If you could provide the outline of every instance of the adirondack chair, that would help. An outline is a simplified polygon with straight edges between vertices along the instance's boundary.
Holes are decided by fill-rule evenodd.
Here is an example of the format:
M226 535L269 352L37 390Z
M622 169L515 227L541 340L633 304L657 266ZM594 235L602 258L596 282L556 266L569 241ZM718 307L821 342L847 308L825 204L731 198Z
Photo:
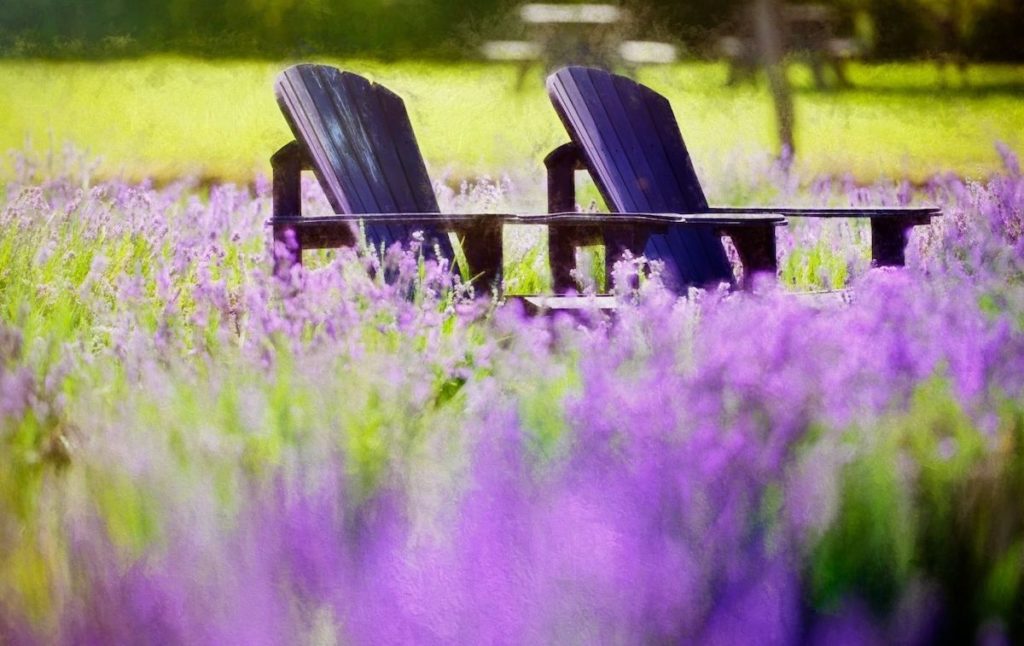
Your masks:
M709 207L668 100L657 92L625 77L594 68L565 67L547 77L548 94L571 140L547 155L549 211L569 211L575 207L574 171L588 170L611 212L765 213L773 213L791 217L870 217L873 261L875 265L903 265L907 231L914 225L926 224L940 212L934 208L812 209L784 207ZM648 259L664 261L669 284L679 288L734 281L720 236L711 228L671 226L667 232L650 236L644 252ZM773 232L764 228L737 231L729 234L738 248L745 271L776 270ZM555 289L563 289L572 282L568 275L558 275ZM552 256L561 253L562 240L549 238ZM760 256L744 258L743 247L760 249Z
M302 257L302 249L355 245L362 223L368 243L378 246L409 241L417 230L424 232L427 249L436 248L447 259L454 257L447 232L458 234L468 269L485 292L500 289L502 265L502 224L512 222L547 225L554 235L569 244L591 243L596 239L605 244L609 261L627 252L640 255L650 234L665 231L670 224L689 221L686 215L645 213L617 216L573 213L523 214L441 214L403 102L392 92L359 76L322 65L301 64L282 71L275 83L275 95L295 138L270 157L273 170L273 215L269 222L277 248L276 273L283 274ZM305 168L314 172L336 215L311 217L301 215L300 174ZM688 218L728 227L736 220L775 224L782 218L770 215L699 215ZM571 299L529 299L527 304L542 309L587 306ZM563 256L552 261L558 273L570 271Z
M613 216L599 213L560 213L534 214L485 213L440 214L408 114L400 98L382 86L358 76L316 64L300 64L281 73L273 89L295 138L270 157L273 174L273 214L269 220L275 244L275 272L282 274L302 258L302 250L356 245L360 225L365 229L368 242L377 247L409 242L416 231L424 231L427 250L435 248L447 259L454 256L447 232L458 233L469 271L485 294L501 289L503 225L507 222L545 225L564 246L604 243L610 271L611 261L627 253L641 255L651 234L668 230L670 225L688 222L730 228L771 227L783 221L780 216L768 214L689 214L637 213ZM337 215L312 217L302 215L299 187L301 170L312 169ZM526 297L527 305L541 310L591 306L573 298ZM571 272L572 253L552 258L552 267L560 275Z
M276 263L281 271L294 262L301 262L303 249L355 245L362 224L368 244L380 249L396 242L408 243L416 232L423 232L425 254L430 255L435 248L448 260L455 258L447 232L454 231L466 240L462 247L470 266L476 269L481 283L488 286L499 279L501 268L501 216L494 214L441 215L403 100L383 86L355 74L324 65L300 64L284 70L274 84L276 99L296 139L270 157L273 170L273 216L271 220L274 240L286 248L287 254ZM302 169L312 169L337 216L302 217L299 184Z
M357 75L324 65L295 65L281 73L275 84L276 98L296 138L276 155L277 166L293 165L307 159L336 213L360 214L379 213L439 213L438 205L402 99L385 88ZM408 240L412 232L409 225L367 222L366 235L370 244L388 246L394 242ZM449 259L453 256L449 238L428 227L425 232Z

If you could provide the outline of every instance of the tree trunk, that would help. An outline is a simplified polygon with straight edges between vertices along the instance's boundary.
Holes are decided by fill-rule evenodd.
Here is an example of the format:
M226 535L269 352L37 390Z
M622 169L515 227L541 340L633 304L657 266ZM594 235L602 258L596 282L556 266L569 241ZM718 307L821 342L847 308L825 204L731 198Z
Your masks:
M758 44L760 59L765 70L775 109L781 158L786 159L792 156L795 151L793 134L794 124L794 109L792 95L784 63L784 46L781 19L781 7L778 0L754 0L753 13L756 37Z

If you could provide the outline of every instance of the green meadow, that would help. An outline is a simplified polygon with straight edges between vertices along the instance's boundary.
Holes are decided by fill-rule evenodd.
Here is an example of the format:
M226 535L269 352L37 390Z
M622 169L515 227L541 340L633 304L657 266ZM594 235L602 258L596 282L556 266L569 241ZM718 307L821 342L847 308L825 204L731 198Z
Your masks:
M97 176L165 180L189 175L211 180L248 181L257 174L269 174L268 156L291 137L271 94L273 77L290 62L205 61L174 56L107 62L0 61L0 150L20 150L44 164L51 154L70 145L98 161ZM789 70L796 89L798 166L809 173L852 174L861 181L902 175L920 179L944 170L975 178L989 174L1000 164L992 143L1000 140L1019 150L1024 147L1024 66L973 66L964 81L951 72L946 80L933 63L853 65L849 71L854 90L822 93L811 88L809 72L795 64ZM541 70L535 68L520 92L513 88L516 71L512 65L337 60L328 62L380 81L404 97L432 173L450 180L509 172L540 173L542 155L565 137L543 90ZM725 88L725 64L690 62L640 70L639 79L670 97L699 170L713 176L775 148L772 107L764 84ZM0 161L0 180L15 172L14 158Z

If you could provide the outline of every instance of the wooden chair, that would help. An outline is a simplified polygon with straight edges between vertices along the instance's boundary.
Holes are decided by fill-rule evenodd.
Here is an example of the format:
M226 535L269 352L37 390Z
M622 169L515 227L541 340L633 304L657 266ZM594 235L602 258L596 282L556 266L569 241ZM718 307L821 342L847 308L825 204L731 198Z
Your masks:
M643 214L622 215L567 213L523 214L480 213L441 214L403 102L392 92L359 76L327 66L304 64L286 69L275 82L275 95L295 138L270 157L273 170L273 214L270 220L276 249L276 273L285 275L294 263L301 263L303 249L356 245L362 224L368 242L377 247L409 242L416 231L423 231L427 250L436 248L444 258L454 258L448 232L458 234L468 271L485 294L501 290L502 234L504 223L541 224L568 245L603 243L610 262L626 252L640 256L650 234L666 231L670 225L695 220L702 224L713 221L728 228L737 219L773 226L782 220L774 215ZM312 169L337 215L310 217L301 214L300 175L305 168ZM577 299L526 297L527 306L542 310L584 307L592 305ZM572 270L561 257L553 260L556 273L568 273Z
M275 96L296 139L279 150L271 159L275 174L275 197L285 201L296 200L294 204L281 205L280 214L300 215L297 189L298 170L311 167L335 212L341 214L402 213L439 213L438 205L402 99L385 88L357 75L324 65L301 64L289 68L280 74L275 83ZM377 246L408 240L412 232L408 225L366 223L367 242ZM449 259L453 256L447 237L429 228L425 232Z
M773 213L791 217L867 217L871 220L872 256L875 265L903 265L907 230L913 226L927 223L940 212L934 208L811 209L783 207L709 207L668 100L660 94L625 77L594 68L566 67L547 77L548 94L571 140L547 155L549 211L569 211L575 207L574 171L588 170L611 212L720 213ZM678 288L733 281L733 274L717 229L712 227L672 226L665 233L650 236L645 249L646 258L665 262L668 282ZM764 227L735 229L728 233L738 249L747 274L757 271L776 272L774 231ZM549 238L552 257L563 252L558 236ZM571 282L569 275L556 275L556 290L565 289Z
M441 215L403 100L385 87L354 74L323 65L302 64L285 69L278 77L274 87L277 101L296 139L270 157L273 170L273 216L270 221L275 242L283 244L287 253L276 261L279 271L302 259L302 249L356 245L360 224L364 227L366 242L379 249L397 242L408 243L415 232L423 232L425 254L430 255L435 249L448 260L455 258L447 232L454 231L464 239L463 252L482 285L490 286L501 278L501 214ZM337 216L302 217L300 198L300 172L307 169L312 169Z
M360 76L321 65L302 64L286 69L274 83L277 100L296 138L271 156L273 171L273 214L269 222L275 242L275 273L285 275L294 263L301 263L303 249L356 245L362 225L368 242L377 247L409 242L416 231L423 231L427 250L436 248L446 259L454 257L447 233L457 233L470 274L484 293L501 292L503 224L508 223L547 225L550 235L562 241L561 249L573 250L575 245L604 243L610 273L612 262L627 253L637 256L643 252L651 235L666 232L671 225L770 228L782 222L781 216L771 214L641 213L622 215L548 212L544 214L471 213L441 215L402 100L382 86L371 83ZM317 218L301 215L300 174L306 168L314 172L336 214ZM538 310L589 308L594 304L584 299L564 298L525 297L527 307ZM573 253L552 256L552 271L557 275L569 275L574 264ZM599 306L609 306L614 299L606 299Z

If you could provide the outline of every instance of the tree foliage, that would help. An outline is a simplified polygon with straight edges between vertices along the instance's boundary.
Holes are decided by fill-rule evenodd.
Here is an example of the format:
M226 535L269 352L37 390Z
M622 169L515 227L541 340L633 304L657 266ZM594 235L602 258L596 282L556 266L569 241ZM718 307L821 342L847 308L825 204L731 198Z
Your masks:
M169 51L211 56L300 57L316 53L351 56L446 58L472 54L480 40L513 36L515 0L186 0L97 0L87 3L70 0L7 0L0 15L0 56L86 57L123 56ZM1024 5L1014 0L820 0L837 8L843 31L852 32L856 16L873 25L874 43L873 55L884 58L930 55L951 50L986 59L1024 60L1024 46L1016 36L1024 29ZM695 0L669 3L652 0L625 0L638 20L632 31L643 36L682 41L691 52L707 51L716 38L730 30L729 23L746 2L742 0Z

